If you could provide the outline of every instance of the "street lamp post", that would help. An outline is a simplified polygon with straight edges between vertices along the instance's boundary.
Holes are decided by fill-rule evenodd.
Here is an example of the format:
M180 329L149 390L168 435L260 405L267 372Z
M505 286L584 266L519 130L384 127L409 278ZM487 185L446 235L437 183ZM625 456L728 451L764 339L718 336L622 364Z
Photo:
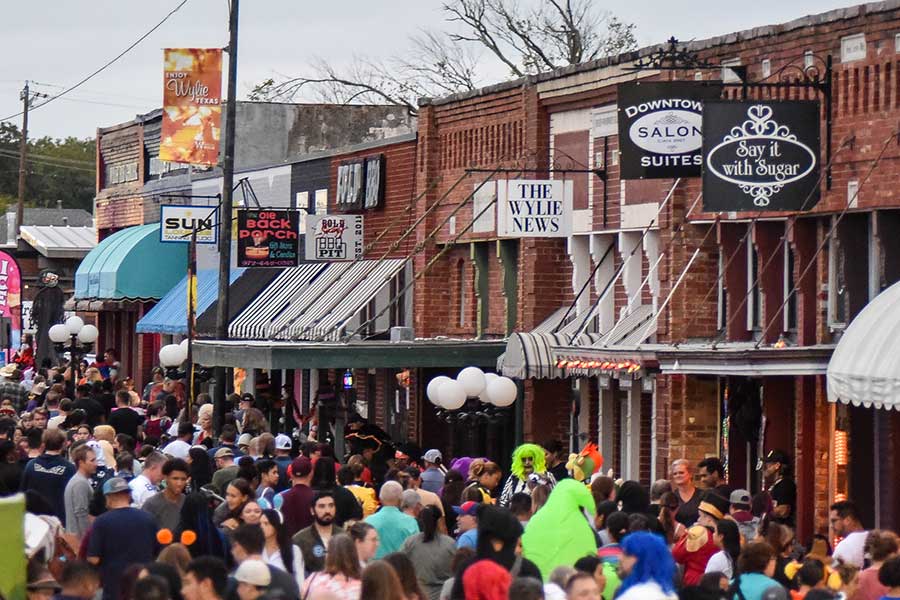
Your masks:
M99 336L99 330L93 325L84 323L80 317L72 316L67 319L64 324L53 325L48 331L48 336L55 345L57 352L68 352L70 359L70 375L67 386L67 392L70 398L74 398L76 384L80 376L80 362L85 353L89 352L92 345Z

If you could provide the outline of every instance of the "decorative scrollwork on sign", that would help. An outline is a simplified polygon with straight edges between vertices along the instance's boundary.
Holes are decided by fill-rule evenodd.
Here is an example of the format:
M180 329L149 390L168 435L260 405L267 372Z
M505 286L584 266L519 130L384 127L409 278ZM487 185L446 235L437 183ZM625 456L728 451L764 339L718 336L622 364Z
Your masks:
M746 194L752 197L754 205L760 208L768 207L773 197L779 193L786 184L801 180L812 171L817 162L817 156L809 147L802 143L789 127L774 120L772 107L765 104L755 104L748 107L745 120L739 125L732 127L719 144L710 151L707 158L707 164L716 177L736 185ZM792 146L799 149L800 163L780 164L785 146ZM724 164L718 163L713 156L726 156Z
M678 40L671 36L664 46L637 60L630 70L644 70L667 69L673 70L684 69L716 69L720 66L702 59L694 52L690 51L684 46L680 46Z

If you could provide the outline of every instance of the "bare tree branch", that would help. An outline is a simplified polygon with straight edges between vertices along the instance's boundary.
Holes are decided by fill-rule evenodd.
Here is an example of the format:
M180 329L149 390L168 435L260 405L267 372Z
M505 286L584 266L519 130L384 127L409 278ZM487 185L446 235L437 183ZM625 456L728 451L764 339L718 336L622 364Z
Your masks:
M513 78L617 54L635 48L634 24L622 22L608 12L597 8L596 0L538 0L536 5L528 7L516 0L444 0L443 9L449 27L447 31L422 31L410 37L410 50L381 62L358 57L350 64L340 68L322 59L314 60L310 65L310 74L302 77L268 79L255 86L250 94L250 99L290 101L298 96L314 97L326 102L343 103L366 102L387 102L403 106L414 115L419 98L441 96L474 89L479 85L479 49L500 62Z

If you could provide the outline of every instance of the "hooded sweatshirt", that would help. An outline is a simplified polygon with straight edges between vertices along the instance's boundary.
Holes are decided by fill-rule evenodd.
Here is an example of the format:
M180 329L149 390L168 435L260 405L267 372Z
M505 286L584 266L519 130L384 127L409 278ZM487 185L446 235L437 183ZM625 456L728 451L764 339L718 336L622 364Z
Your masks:
M597 550L596 536L591 525L596 512L594 500L588 488L583 484L572 479L565 479L557 484L551 492L545 505L530 519L522 538L523 556L537 564L546 582L554 568L563 565L571 565L584 556L596 554Z

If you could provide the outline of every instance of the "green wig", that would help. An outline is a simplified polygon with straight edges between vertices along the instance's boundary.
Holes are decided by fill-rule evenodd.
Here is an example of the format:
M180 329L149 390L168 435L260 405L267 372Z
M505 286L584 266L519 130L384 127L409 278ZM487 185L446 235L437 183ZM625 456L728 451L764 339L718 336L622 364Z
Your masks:
M533 462L533 469L535 473L544 473L546 469L545 450L540 446L535 444L527 443L519 446L515 449L512 455L511 473L521 480L524 479L524 475L522 462L522 458L527 456L532 458Z

